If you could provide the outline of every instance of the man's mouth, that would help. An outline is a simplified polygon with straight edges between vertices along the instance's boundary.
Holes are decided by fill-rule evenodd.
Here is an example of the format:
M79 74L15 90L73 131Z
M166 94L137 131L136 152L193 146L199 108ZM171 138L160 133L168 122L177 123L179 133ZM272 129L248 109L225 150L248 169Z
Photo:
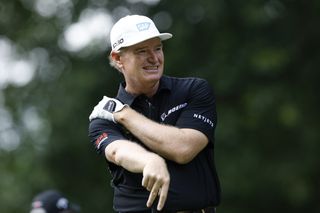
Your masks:
M159 66L145 66L144 69L145 70L149 72L154 72L158 71Z

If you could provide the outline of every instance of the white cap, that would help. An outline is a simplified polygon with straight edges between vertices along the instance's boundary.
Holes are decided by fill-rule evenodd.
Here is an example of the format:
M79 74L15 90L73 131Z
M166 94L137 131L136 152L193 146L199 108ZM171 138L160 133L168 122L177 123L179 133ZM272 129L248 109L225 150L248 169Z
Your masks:
M116 51L123 47L127 47L144 41L153 38L158 37L162 40L170 39L173 35L169 33L160 33L153 21L149 18L145 16L137 15L129 15L122 18L114 24L111 30L110 35L110 39L112 51Z

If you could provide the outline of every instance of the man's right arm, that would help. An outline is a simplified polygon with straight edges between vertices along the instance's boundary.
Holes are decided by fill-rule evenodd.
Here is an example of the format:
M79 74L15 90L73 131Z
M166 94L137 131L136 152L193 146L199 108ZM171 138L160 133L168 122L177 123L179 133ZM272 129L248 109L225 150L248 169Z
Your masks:
M158 155L152 152L148 151L138 144L130 141L124 140L116 140L108 145L105 149L105 155L108 161L109 161L124 168L129 171L136 173L143 173L142 186L146 188L150 193L147 203L147 207L151 207L156 197L159 195L159 200L157 208L158 210L162 209L164 205L166 200L170 182L170 176L164 159Z
M98 153L104 154L107 160L131 172L137 173L141 173L143 177L141 185L151 192L150 193L149 198L147 202L147 206L150 207L157 196L159 196L158 209L162 209L166 200L170 182L170 177L165 160L157 154L149 151L137 143L128 140L122 135L121 130L118 125L111 121L99 119L93 119L89 125L89 135L91 143L93 144Z

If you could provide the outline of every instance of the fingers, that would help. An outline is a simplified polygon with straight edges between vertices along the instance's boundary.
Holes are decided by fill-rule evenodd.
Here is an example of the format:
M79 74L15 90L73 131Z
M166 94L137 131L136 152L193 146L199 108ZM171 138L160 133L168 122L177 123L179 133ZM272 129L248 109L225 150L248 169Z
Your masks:
M156 181L151 190L149 195L147 203L147 207L151 207L157 196L158 196L161 185L162 185L160 181Z
M157 196L159 196L159 202L158 200L157 210L161 211L160 210L164 207L167 197L167 195L169 188L169 180L161 178L157 179L157 177L153 176L154 177L149 176L148 178L146 177L143 178L142 185L150 192L147 203L147 207L151 207L155 200L156 200Z
M147 177L143 177L142 184L143 188L144 187L149 191L151 191L156 181L157 181L155 176L145 176Z
M159 198L157 209L159 211L163 209L161 208L163 208L166 201L169 188L169 183L166 183L165 185L164 183L160 189Z
M151 154L149 159L143 170L143 175L142 184L150 193L147 202L147 207L151 207L158 196L159 196L158 204L156 209L160 210L164 207L168 192L170 181L170 176L164 159L155 154Z
M156 198L158 194L157 189L155 189L153 188L150 193L148 199L147 203L147 207L151 207Z

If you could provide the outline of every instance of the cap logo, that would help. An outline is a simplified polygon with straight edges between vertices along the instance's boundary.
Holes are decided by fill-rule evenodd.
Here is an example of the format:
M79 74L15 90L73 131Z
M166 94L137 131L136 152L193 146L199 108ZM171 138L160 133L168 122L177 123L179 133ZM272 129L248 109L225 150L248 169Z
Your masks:
M124 39L122 38L117 41L118 42L113 43L113 48L114 48L123 43L124 41Z
M148 30L150 26L150 22L144 22L136 24L137 28L139 31L143 31Z

